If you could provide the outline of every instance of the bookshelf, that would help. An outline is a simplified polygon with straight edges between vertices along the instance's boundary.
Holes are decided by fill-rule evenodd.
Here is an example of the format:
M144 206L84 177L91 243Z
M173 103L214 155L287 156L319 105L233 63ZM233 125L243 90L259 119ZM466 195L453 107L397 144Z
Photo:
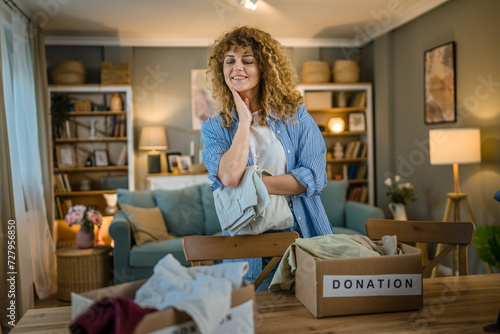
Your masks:
M116 187L127 187L131 190L135 189L134 180L132 105L132 91L130 86L126 85L49 85L49 102L54 103L53 97L64 97L71 102L68 110L64 109L64 123L56 129L53 134L52 144L54 151L53 175L54 195L54 205L57 218L63 219L69 206L78 204L87 205L95 205L99 211L104 212L106 205L103 195L115 193ZM118 110L110 110L112 95L120 97L122 107ZM53 123L58 118L51 113Z
M374 164L372 106L372 87L370 83L354 83L350 84L327 83L323 84L299 84L298 89L304 98L306 108L321 129L327 148L327 173L328 179L347 179L349 183L347 198L352 200L374 205ZM336 134L328 129L328 121L333 117L341 118L345 124L345 130ZM342 146L342 156L336 155L334 148L337 143Z

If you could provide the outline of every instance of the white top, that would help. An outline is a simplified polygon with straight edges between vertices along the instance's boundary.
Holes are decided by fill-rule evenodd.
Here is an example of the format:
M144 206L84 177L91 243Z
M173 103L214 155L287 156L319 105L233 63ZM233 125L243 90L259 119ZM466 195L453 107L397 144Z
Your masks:
M265 127L258 125L261 117L257 112L253 112L253 122L250 129L250 150L252 154L254 163L256 165L263 169L267 170L272 175L281 175L286 174L286 168L287 166L285 150L280 140L273 131L272 127L268 123ZM287 195L284 197L289 204L291 201L291 196Z
M286 157L284 148L279 139L273 131L271 126L268 124L262 128L259 124L261 117L257 112L253 112L253 123L250 129L250 148L253 158L254 164L268 171L273 175L281 175L286 173Z

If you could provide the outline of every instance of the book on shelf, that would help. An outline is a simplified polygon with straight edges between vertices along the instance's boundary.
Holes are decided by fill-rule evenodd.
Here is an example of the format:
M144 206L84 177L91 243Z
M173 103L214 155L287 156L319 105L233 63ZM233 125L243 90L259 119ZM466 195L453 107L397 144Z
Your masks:
M55 192L72 192L71 187L67 173L59 173L54 175L55 183Z
M64 199L61 204L62 214L62 219L64 219L64 216L68 213L69 209L73 206L72 200L70 199Z
M123 145L116 163L116 166L124 166L126 162L127 158L127 145Z
M359 167L357 171L356 178L357 179L366 179L367 173L367 165L363 164L361 165L359 165Z
M126 116L124 115L120 115L119 120L120 118L119 125L119 137L125 137L126 133Z
M350 188L347 199L351 201L353 201L363 203L367 203L368 193L368 187L365 185L360 185L362 186L357 186Z
M351 107L365 107L366 105L366 92L359 92L354 95L354 96L351 103Z
M349 166L348 175L348 179L351 180L356 179L359 168L359 165L351 165Z
M346 159L356 158L357 157L357 153L360 147L361 143L360 141L350 141L346 146L345 155L344 155Z
M63 173L62 178L63 176L63 180L65 184L65 188L67 192L71 192L72 191L71 186L69 180L68 174L67 173Z
M57 215L60 219L64 219L64 217L61 203L59 197L56 197L55 200L56 201Z
M360 158L366 158L367 156L367 152L368 144L365 142L363 142L361 147L360 148L358 156Z

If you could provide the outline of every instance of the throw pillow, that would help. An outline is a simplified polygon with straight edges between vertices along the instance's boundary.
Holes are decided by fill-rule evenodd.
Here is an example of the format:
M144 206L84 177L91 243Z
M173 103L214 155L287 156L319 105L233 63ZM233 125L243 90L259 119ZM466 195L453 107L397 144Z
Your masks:
M179 237L190 235L205 235L203 211L200 194L199 185L195 185L181 189L173 190L166 190L158 189L154 191L155 200L163 215L167 228L172 235Z
M175 239L175 236L169 235L161 212L158 207L152 208L145 208L135 207L122 203L121 205L122 209L130 222L136 244L140 246L145 243L153 241L158 241L162 240Z

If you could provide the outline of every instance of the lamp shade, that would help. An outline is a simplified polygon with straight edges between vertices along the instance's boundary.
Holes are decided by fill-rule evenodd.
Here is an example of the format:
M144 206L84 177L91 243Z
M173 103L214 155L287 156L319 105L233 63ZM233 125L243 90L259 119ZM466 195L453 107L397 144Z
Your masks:
M480 132L479 128L450 128L448 129L434 129L429 131L430 161L432 165L477 163L481 161Z
M164 128L160 126L150 126L146 127L142 127L139 142L139 150L164 150L168 149L166 136Z

